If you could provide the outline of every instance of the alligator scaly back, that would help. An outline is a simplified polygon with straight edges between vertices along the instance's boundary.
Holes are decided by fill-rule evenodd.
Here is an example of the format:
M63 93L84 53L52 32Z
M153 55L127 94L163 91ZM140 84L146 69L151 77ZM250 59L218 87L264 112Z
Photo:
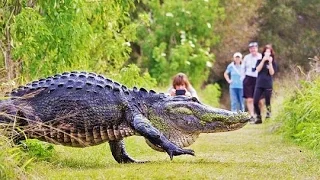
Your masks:
M78 147L82 147L99 144L111 140L120 140L125 137L134 135L134 131L129 127L127 123L119 120L123 115L121 111L121 97L116 95L128 96L129 94L127 87L95 73L77 72L66 72L32 82L13 90L6 95L12 98L9 100L19 109L20 119L20 123L24 125L24 133L30 138L35 138L57 144ZM104 103L103 98L113 99L108 103ZM105 117L111 116L107 114L114 115L108 119L115 121L105 121Z

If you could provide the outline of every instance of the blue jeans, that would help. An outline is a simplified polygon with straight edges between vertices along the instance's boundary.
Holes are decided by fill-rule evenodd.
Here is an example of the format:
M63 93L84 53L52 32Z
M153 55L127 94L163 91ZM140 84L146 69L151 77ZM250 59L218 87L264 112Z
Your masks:
M239 111L237 110L245 111L244 101L243 96L243 89L241 88L229 88L230 94L231 107L231 111L235 112Z

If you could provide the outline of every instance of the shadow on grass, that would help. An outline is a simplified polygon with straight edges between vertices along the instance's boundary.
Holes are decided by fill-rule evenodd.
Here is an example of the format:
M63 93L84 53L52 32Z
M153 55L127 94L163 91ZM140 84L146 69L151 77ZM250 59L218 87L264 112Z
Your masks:
M142 159L135 159L139 161L139 160L146 161L145 163L135 163L121 164L117 163L114 159L110 159L104 158L106 159L96 162L98 161L92 161L88 160L88 161L70 158L71 159L59 160L58 160L51 162L53 166L59 167L59 168L84 169L91 169L110 168L114 168L126 166L126 167L135 166L155 166L153 165L160 166L176 165L180 166L187 165L185 166L202 165L208 165L213 166L211 165L226 166L231 166L238 162L222 162L218 160L212 159L199 159L193 160L179 159L173 160L171 161L168 157L167 161L166 159L156 160L146 160L146 158Z

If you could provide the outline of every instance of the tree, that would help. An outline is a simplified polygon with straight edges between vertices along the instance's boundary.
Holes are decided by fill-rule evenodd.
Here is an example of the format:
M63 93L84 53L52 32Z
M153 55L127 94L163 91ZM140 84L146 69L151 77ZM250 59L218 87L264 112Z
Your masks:
M51 75L60 72L70 70L82 70L93 71L104 74L119 71L126 62L130 52L130 42L135 40L135 24L131 23L128 11L134 8L133 1L82 1L70 0L68 1L12 1L11 5L19 2L19 12L13 15L10 24L10 44L12 48L10 52L12 59L21 65L20 70L23 79L32 79L41 76ZM3 29L1 32L1 41L5 38ZM11 6L7 5L9 7L4 10L7 15ZM1 21L2 23L8 21Z
M151 1L142 1L143 11L138 12L138 39L137 43L141 49L141 66L145 68L149 69L151 75L156 78L161 85L167 85L171 77L178 72L184 72L189 76L192 83L199 87L207 78L210 67L214 60L214 55L209 53L209 47L218 42L219 37L214 31L215 22L223 15L224 9L219 7L218 0L192 1L178 1L174 0L162 1L153 0Z
M216 56L216 60L213 67L207 82L214 82L221 81L225 82L223 75L224 71L227 66L233 59L232 57L235 52L240 52L243 54L249 53L247 48L250 41L256 41L259 34L260 27L259 14L259 10L264 4L264 0L220 0L220 5L225 9L224 18L220 19L216 24L215 29L216 33L220 35L220 42L211 46L211 50Z
M13 62L12 54L13 42L13 41L11 33L11 28L14 21L13 18L14 20L15 15L19 14L21 10L22 6L18 0L9 0L7 1L3 1L0 5L1 6L0 13L0 49L2 53L2 56L1 55L0 58L2 57L3 62L4 63L0 65L5 69L6 78L7 80L11 80L16 76L15 67L18 65Z
M297 1L291 0L287 1L279 0L273 0L267 2L265 6L261 10L262 23L261 26L261 32L259 38L264 44L268 43L272 43L277 54L276 58L281 68L287 68L291 65L299 65L303 67L307 70L310 68L309 64L311 60L308 59L320 54L320 50L319 46L320 42L320 22L319 18L320 14L319 10L320 6L320 2L317 0L311 0Z

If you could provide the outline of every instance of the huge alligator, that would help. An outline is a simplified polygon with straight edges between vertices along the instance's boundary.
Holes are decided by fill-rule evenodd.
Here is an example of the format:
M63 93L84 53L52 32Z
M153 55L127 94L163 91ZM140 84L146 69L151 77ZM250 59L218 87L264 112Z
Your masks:
M108 141L114 158L119 163L139 162L130 157L125 150L123 138L134 135L142 135L153 149L167 152L171 159L175 156L186 154L195 155L193 150L183 148L192 144L201 133L210 133L230 131L238 129L244 126L249 118L248 114L243 112L238 113L210 107L201 103L195 97L179 96L171 96L142 88L127 89L127 87L95 73L79 72L65 72L21 86L7 94L7 99L0 101L0 122L2 129L10 125L11 129L19 129L10 133L17 141L26 138L33 138L52 143L75 147L86 147L100 144Z

